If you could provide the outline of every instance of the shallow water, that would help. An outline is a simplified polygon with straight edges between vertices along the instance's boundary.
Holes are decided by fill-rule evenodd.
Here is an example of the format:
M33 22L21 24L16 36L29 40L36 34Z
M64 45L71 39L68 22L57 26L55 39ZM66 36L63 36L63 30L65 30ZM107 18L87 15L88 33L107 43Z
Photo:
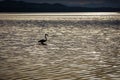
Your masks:
M12 16L8 15L10 16L0 16L0 71L0 79L5 80L119 80L120 78L120 16L118 15L114 16L110 15L102 16L101 15L97 16L39 16L41 15L34 16ZM38 40L44 38L45 33L49 34L48 38L47 45L38 45Z

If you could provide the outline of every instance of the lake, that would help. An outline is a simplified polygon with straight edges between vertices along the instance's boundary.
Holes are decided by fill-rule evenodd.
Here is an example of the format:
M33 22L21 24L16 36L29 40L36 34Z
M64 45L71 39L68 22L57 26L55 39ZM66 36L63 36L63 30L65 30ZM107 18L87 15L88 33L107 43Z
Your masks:
M93 12L95 13L1 13L0 16L0 80L119 80L120 78L120 14L118 13L97 13ZM45 43L48 45L42 45L37 42L41 39L44 39L44 34L48 33L46 34L50 35L48 37L48 41Z

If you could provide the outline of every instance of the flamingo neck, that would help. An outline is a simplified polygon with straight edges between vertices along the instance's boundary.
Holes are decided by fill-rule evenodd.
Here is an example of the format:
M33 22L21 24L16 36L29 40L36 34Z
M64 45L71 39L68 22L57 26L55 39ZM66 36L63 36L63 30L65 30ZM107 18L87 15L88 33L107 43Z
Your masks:
M45 35L45 39L47 42L47 35Z

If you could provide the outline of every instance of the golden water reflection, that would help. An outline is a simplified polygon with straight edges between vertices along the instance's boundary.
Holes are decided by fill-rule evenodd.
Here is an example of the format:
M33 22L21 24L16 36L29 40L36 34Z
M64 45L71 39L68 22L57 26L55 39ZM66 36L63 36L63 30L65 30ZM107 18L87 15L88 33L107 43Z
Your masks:
M102 18L97 18L88 16L87 20L83 20L83 17L79 16L79 20L76 20L77 17L71 18L71 17L66 20L66 16L61 16L61 20L58 19L59 15L53 18L57 20L50 20L53 19L49 17L49 20L45 20L47 18L44 17L46 16L38 16L38 18L43 18L39 20L38 20L32 16L35 20L18 20L5 20L0 20L0 79L7 80L119 80L120 78L120 52L119 47L120 41L119 43L120 37L120 28L117 26L120 26L120 17L118 16L113 18L105 17L107 16L103 17L106 19L102 20L100 19ZM48 33L49 35L48 39L47 46L39 45L37 43L39 39L44 38L44 33ZM17 19L15 15L14 17ZM42 19L45 18L44 20L43 21Z

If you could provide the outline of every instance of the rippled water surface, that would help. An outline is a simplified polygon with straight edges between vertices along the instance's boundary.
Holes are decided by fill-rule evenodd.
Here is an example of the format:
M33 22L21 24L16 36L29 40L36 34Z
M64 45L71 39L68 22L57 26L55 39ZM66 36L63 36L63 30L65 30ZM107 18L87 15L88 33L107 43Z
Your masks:
M84 15L70 16L63 16L37 15L4 15L0 15L0 80L120 80L120 16L118 15L90 15L82 16ZM37 41L43 38L45 33L49 34L48 38L47 45L39 45Z

